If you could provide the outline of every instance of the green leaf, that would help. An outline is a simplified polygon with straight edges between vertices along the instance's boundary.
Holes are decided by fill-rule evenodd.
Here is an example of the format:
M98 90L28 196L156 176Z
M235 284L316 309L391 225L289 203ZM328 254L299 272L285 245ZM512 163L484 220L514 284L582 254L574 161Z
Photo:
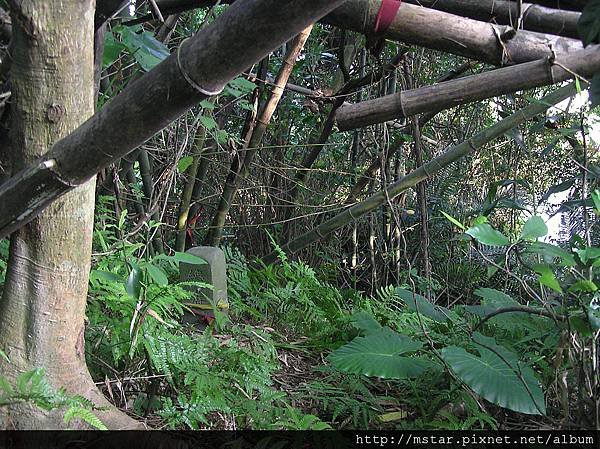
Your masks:
M422 296L405 289L399 288L396 289L396 293L406 304L409 309L413 311L417 311L428 318L440 322L444 322L448 320L449 310L441 306L434 305Z
M125 283L125 287L128 294L134 298L138 300L141 290L141 272L138 266L133 264L129 275Z
M121 42L117 40L113 33L109 31L106 33L104 46L103 59L102 64L104 69L110 66L117 60L121 53L126 47Z
M532 253L542 255L544 258L551 259L552 263L556 259L561 259L561 265L568 266L576 266L577 264L573 255L569 252L558 246L551 244L543 242L536 242L531 244L526 247L525 251L530 254Z
M578 22L578 31L581 39L585 47L586 46L595 43L600 43L600 0L589 0L582 11L582 12Z
M468 229L465 233L472 237L480 243L491 246L507 246L510 242L508 238L498 231L493 229L489 224L485 223L483 224L479 224Z
M550 267L546 265L539 264L534 267L535 272L539 275L538 280L541 284L546 286L559 293L563 293L559 283L556 278L554 273Z
M598 290L598 288L594 282L589 280L579 280L570 286L568 290L570 292L590 292L592 293Z
M500 291L490 288L480 288L474 291L474 295L481 297L483 300L481 305L466 305L461 307L468 312L478 316L482 318L502 308L519 306L518 302L508 295ZM514 313L508 313L505 315L512 316L517 315Z
M400 379L417 377L432 365L428 361L414 357L403 357L399 354L416 351L422 347L421 343L415 342L388 329L383 329L379 332L363 337L358 337L329 355L328 359L334 367L344 372L391 379Z
M121 27L120 31L122 38L124 44L144 71L149 71L170 55L168 48L154 37L152 33L145 31L137 33L135 27Z
M351 318L352 325L356 328L362 331L366 335L372 334L381 330L382 326L375 319L372 315L364 311L360 311L353 314Z
M179 173L183 173L192 165L194 161L194 157L192 156L187 156L180 159L177 166L177 169Z
M464 231L466 230L466 227L460 222L459 221L443 211L441 211L442 215L452 223Z
M146 268L148 273L150 277L154 282L160 286L164 286L168 285L168 278L165 272L161 268L157 266L152 264L148 264L145 268Z
M209 130L218 129L218 125L217 123L212 117L208 116L201 116L199 119L202 124L205 128Z
M515 354L496 344L494 339L475 333L474 338L479 356L468 352L460 347L452 346L442 349L441 356L448 364L454 373L474 391L487 400L502 407L518 412L528 414L546 414L543 392L539 383L530 367L520 362Z
M534 241L544 236L548 233L548 229L542 218L538 216L531 216L525 224L523 228L520 236L520 240L532 240Z
M208 263L203 259L201 258L188 253L176 252L173 257L176 262L192 264L200 265Z
M592 247L587 247L583 249L576 249L575 251L584 265L588 265L590 262L595 261L600 258L600 248Z
M241 93L235 96L239 96L251 93L258 86L252 82L243 77L239 77L229 82L228 86L234 90L237 90Z
M9 358L4 351L0 350L0 358L10 363L10 359Z
M64 417L63 417L65 424L69 424L71 420L75 419L79 419L87 423L93 427L98 430L108 430L105 424L90 410L80 406L71 406L65 413Z
M511 198L501 198L496 201L494 208L500 209L527 210L527 208L520 202Z
M599 215L600 213L600 191L598 190L593 190L595 191L591 193L591 197L593 201L596 214Z
M200 102L200 106L204 109L212 110L216 108L216 107L213 101L205 100L204 100Z
M123 277L111 272L100 270L92 270L90 274L91 278L103 281L109 283L119 283L123 282Z

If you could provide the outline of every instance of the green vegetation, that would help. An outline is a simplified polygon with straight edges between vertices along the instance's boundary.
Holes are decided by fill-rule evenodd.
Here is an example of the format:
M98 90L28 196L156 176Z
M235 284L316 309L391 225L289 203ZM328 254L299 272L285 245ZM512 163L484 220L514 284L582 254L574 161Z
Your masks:
M600 429L600 115L600 73L587 77L568 71L573 84L541 87L469 103L461 100L442 110L431 107L414 117L399 116L351 132L339 131L335 112L349 105L468 76L474 84L503 61L465 59L483 50L448 53L383 39L379 42L344 28L318 22L231 80L218 95L203 99L123 158L106 168L81 158L99 173L87 214L73 198L39 217L64 220L52 235L35 220L0 243L0 331L40 324L33 336L0 334L0 412L21 406L60 414L61 422L32 418L32 424L103 429L141 423L156 429L246 429L293 430L368 429L476 430L558 428ZM107 22L97 98L88 102L103 114L112 101L179 53L183 42L190 46L195 32L217 22L228 5L173 13L163 24L145 2L138 2L135 18L115 16ZM206 261L185 251L204 244L221 247L227 259L228 307L210 303L198 313L194 289L213 287L205 282L180 280L180 264L205 265ZM579 23L585 46L600 43L599 1L589 1ZM51 362L57 353L86 373L69 384ZM9 158L18 167L40 152L36 145ZM0 90L0 152L9 125ZM96 403L78 392L93 389L92 381L109 402ZM0 164L0 194L14 172ZM538 59L564 70L560 53ZM55 342L80 334L64 352ZM49 147L63 137L41 130ZM8 86L6 67L2 58L0 87ZM40 350L30 357L19 337ZM198 62L177 60L178 73ZM42 341L46 329L57 329L52 341ZM93 242L73 242L76 231ZM69 306L81 313L61 319ZM63 256L62 244L78 250ZM0 57L6 51L0 32Z

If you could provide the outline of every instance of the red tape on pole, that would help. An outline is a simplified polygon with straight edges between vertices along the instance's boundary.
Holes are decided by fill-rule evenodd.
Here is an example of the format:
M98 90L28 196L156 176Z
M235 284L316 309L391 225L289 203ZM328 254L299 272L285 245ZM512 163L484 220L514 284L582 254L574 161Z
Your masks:
M398 11L401 5L401 0L383 0L382 2L376 18L375 29L375 34L381 34L385 32L389 27L392 23L395 18Z

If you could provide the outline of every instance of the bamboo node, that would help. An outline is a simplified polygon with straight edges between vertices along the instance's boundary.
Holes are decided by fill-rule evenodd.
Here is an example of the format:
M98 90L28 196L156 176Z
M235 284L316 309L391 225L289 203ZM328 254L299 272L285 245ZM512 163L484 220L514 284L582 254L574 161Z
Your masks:
M181 50L184 44L189 38L187 38L178 46L176 54L176 58L177 66L180 72L188 84L194 89L204 95L210 97L215 96L219 94L223 91L224 87L214 91L207 90L202 87L193 80L183 67L180 56Z
M317 226L314 230L317 235L320 239L322 239L326 236L322 234L319 228L319 226Z
M77 187L83 183L74 182L66 179L62 176L58 170L58 162L54 159L48 159L41 162L41 168L49 171L54 175L52 176L62 184L68 187Z

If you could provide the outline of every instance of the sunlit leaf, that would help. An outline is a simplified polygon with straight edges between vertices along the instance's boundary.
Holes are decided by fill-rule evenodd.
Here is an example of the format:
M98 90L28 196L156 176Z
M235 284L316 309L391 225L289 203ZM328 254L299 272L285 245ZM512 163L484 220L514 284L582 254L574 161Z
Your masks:
M472 227L465 232L472 237L480 243L491 246L505 246L511 243L510 242L509 239L500 232L494 229L487 223L482 223L484 224L479 224Z
M542 218L538 216L531 216L525 224L522 230L520 237L521 240L536 240L548 234L548 229Z
M423 344L411 340L387 329L383 329L379 332L363 337L358 337L329 355L328 359L334 367L345 372L391 379L400 379L416 377L432 365L427 361L416 357L404 357L399 355L409 352L414 352L421 348Z

